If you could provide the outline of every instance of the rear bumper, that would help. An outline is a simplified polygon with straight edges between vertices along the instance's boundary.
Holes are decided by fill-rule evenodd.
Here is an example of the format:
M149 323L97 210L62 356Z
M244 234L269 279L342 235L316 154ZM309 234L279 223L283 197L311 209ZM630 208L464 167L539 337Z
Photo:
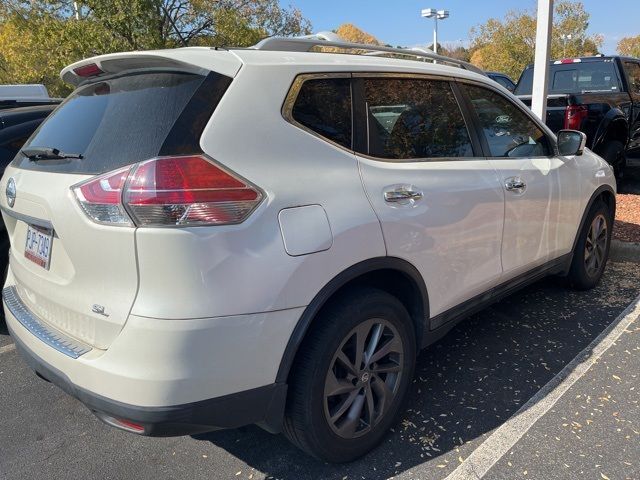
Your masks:
M275 383L261 387L216 398L185 404L160 407L142 407L119 402L88 391L72 383L65 374L42 360L20 341L9 327L17 349L29 366L41 377L57 386L80 401L99 418L109 424L115 426L111 419L126 420L144 427L143 435L152 436L171 436L195 434L219 429L234 428L255 423L273 432L278 432L281 426L286 397L287 385Z
M9 295L11 288L7 287L3 292L6 323L19 351L34 371L83 403L107 424L126 429L118 422L122 420L145 427L136 433L153 436L185 435L255 423L272 432L280 431L287 389L285 383L276 383L277 368L291 331L299 315L298 310L191 320L164 320L130 316L125 326L108 350L90 349L85 353L69 352L69 341L58 333L46 330L47 324L32 316L32 324L25 321L24 305L18 297Z

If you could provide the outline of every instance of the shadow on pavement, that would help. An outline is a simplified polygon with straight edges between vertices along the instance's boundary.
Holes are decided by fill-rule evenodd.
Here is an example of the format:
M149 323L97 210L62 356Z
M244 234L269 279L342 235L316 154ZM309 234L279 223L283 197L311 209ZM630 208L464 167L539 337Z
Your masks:
M598 288L588 292L577 292L565 288L560 279L546 279L518 293L463 322L439 342L422 353L418 360L416 376L405 414L381 446L360 460L347 465L329 465L310 458L289 444L283 436L273 436L255 426L233 431L221 431L195 437L224 449L250 466L272 478L296 480L310 478L386 478L433 459L428 466L434 476L443 477L457 466L460 457L514 413L608 326L640 292L640 287L636 280L640 266L631 264L609 264L605 278Z

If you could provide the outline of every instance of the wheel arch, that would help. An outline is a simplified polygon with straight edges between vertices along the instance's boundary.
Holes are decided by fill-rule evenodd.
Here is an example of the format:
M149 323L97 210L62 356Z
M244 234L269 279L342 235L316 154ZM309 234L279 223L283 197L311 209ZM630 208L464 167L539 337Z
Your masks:
M290 337L281 360L275 382L282 383L287 382L291 368L294 363L299 348L314 321L330 301L351 288L363 285L377 287L397 297L406 307L413 321L416 334L417 347L419 351L424 333L428 331L429 311L429 304L426 286L420 273L414 266L405 260L395 257L379 257L363 261L348 268L337 275L320 290L306 308L298 321Z
M595 190L585 208L577 231L573 242L572 253L575 253L575 249L581 232L587 219L588 214L594 204L598 199L602 199L609 208L613 219L615 218L616 202L614 189L610 185L601 185Z
M594 151L600 148L608 141L613 140L617 140L621 142L625 148L628 142L628 134L629 136L628 124L623 112L619 108L615 108L608 111L599 126L594 136L592 147Z

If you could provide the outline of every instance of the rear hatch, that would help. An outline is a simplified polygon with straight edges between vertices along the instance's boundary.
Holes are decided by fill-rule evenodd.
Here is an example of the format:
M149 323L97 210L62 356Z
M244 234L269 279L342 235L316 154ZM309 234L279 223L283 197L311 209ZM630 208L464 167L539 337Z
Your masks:
M7 169L0 185L4 193L9 182L15 185L15 202L12 207L4 194L0 201L11 242L10 263L18 294L27 307L40 318L66 334L99 349L107 349L123 327L136 296L138 280L134 226L105 225L92 220L81 207L72 187L95 176L162 155L198 153L199 137L232 78L218 73L180 71L174 68L134 70L135 62L128 58L125 71L88 79L41 125ZM46 147L59 151L57 155L72 154L82 158L27 158Z

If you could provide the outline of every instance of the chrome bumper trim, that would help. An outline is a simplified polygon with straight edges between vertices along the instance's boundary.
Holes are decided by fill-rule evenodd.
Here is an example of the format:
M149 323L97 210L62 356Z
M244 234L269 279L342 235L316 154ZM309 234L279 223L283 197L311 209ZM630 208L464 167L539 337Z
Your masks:
M8 309L18 321L23 326L35 336L42 341L56 350L72 358L77 359L82 355L90 351L92 348L73 339L54 328L46 324L34 315L25 305L19 297L15 286L11 286L3 289L2 294L3 299Z

